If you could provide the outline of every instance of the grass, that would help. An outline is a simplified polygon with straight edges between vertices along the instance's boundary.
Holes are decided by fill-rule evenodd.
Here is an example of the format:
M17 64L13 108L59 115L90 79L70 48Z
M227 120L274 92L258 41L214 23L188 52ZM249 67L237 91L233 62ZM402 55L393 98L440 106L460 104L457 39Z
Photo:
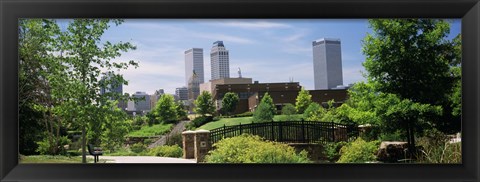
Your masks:
M173 125L174 124L155 124L157 125L148 126L144 126L139 130L134 131L129 133L127 136L128 137L151 137L160 135L164 134L168 132L172 129Z
M54 156L50 155L33 155L29 156L21 156L19 162L20 163L24 164L29 163L81 163L82 161L82 157L80 156L66 156L58 155ZM87 163L93 163L93 158L91 158L87 157ZM102 160L100 156L100 161L97 163L106 163L108 160L103 159Z
M252 117L238 117L236 118L221 118L220 120L216 121L210 122L197 128L198 129L212 130L213 129L225 126L229 126L243 124L250 124L252 119ZM304 117L300 114L295 114L297 115L286 116L288 115L275 115L274 117L274 121L299 121Z

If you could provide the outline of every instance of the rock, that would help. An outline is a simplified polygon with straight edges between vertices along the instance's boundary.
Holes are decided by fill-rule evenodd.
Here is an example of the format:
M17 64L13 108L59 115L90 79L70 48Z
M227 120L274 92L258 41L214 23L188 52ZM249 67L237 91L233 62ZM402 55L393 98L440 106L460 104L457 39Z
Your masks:
M397 162L401 160L405 159L406 153L405 153L408 147L408 143L407 142L389 141L385 141L383 142L382 142L379 149L377 153L377 160L384 162Z

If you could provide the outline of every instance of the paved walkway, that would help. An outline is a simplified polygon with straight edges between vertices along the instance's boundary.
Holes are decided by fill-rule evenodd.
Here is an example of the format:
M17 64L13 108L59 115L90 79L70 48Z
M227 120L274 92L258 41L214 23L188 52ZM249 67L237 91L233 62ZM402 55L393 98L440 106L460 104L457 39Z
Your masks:
M156 141L151 144L146 148L150 149L159 146L161 146L166 144L167 136L171 136L182 132L184 129L187 123L191 121L188 120L183 120L185 121L181 121L177 124L174 127L169 133L162 136Z
M196 161L192 159L173 158L165 157L142 156L141 156L100 156L100 159L104 159L107 160L107 163L196 163ZM93 159L92 155L87 157L92 157Z

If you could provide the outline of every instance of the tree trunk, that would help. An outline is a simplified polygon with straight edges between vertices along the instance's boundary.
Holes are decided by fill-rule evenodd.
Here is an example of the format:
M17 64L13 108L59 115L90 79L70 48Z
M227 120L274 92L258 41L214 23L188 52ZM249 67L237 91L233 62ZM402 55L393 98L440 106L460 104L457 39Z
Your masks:
M82 129L82 163L86 163L86 130L85 126L86 128L85 124L83 124Z

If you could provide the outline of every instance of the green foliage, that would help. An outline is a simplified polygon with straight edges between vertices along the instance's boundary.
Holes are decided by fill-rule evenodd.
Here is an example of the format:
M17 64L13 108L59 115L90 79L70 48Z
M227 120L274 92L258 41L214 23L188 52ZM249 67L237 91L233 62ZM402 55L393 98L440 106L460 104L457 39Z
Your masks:
M213 115L213 114L215 111L215 107L212 96L209 92L205 91L203 91L197 98L195 101L195 112L204 116L208 114Z
M255 110L253 116L252 121L257 122L268 122L272 121L276 112L276 108L274 104L272 99L268 93L265 93L260 103L256 109Z
M101 134L101 145L104 150L114 151L117 148L121 147L125 141L125 137L131 129L131 124L126 120L127 116L126 113L116 106L116 102L110 102L110 105L103 106L106 111L104 115L104 121L101 126L102 131Z
M459 69L461 62L461 39L447 40L447 36L450 30L449 24L446 20L434 19L374 19L369 21L373 33L366 36L363 42L363 52L366 56L366 60L363 64L366 71L366 75L370 81L378 82L378 91L385 93L394 94L401 100L407 99L414 103L424 104L428 104L436 106L441 106L444 112L437 116L433 116L436 123L435 126L443 131L458 131L461 129L460 116L457 112L460 105L460 89L459 84L461 75ZM413 126L416 124L409 123Z
M312 102L311 97L313 97L309 94L308 90L305 90L302 86L301 90L298 95L296 99L296 107L297 113L302 114L303 114L308 107Z
M178 102L175 103L175 107L177 118L177 120L188 120L188 115L184 105L182 104L184 103Z
M235 111L237 104L239 100L239 98L237 94L232 92L227 92L224 96L222 100L222 108L227 115L231 115L231 113Z
M341 163L359 163L372 162L376 160L376 158L375 154L377 151L379 147L380 142L378 141L365 142L362 138L357 138L356 140L347 144L340 149L340 153L341 155L338 161L336 162Z
M209 152L205 159L206 163L310 163L310 161L307 157L307 152L303 151L298 154L296 153L294 148L284 144L262 140L259 136L249 135L244 134L240 136L224 139L214 144L215 149Z
M201 116L199 117L198 117L192 120L189 124L190 125L189 128L191 128L191 129L199 127L209 122L213 121L213 117L211 116Z
M324 148L325 155L328 161L332 161L333 162L338 161L341 155L340 152L341 148L347 144L347 142L342 141L340 142L327 143L325 146L325 150Z
M239 114L237 114L233 117L249 117L253 116L253 112L247 111L247 112Z
M179 158L183 156L183 152L182 148L178 145L163 145L165 146L160 146L153 148L149 150L148 154L152 156L167 157L172 157Z
M321 121L322 117L326 111L325 110L324 108L317 103L313 102L307 107L303 114L303 118L307 121Z
M419 155L417 161L420 163L462 163L462 149L461 142L454 143L450 143L450 138L441 132L436 130L429 130L425 136L420 138L418 143L421 147Z
M140 153L146 150L146 146L142 143L136 143L131 146L130 147L131 151L135 153Z
M276 116L272 119L275 121L301 121L303 119L303 115L301 114L294 114L292 115L274 115Z
M168 94L163 94L160 98L155 107L153 110L153 113L157 121L165 123L173 123L178 120L177 119L177 107L179 107L175 104L173 96Z
M129 137L146 137L157 136L162 135L168 132L172 129L173 125L174 124L155 124L157 125L149 126L144 126L139 130L133 131L127 134L126 136Z
M166 145L170 145L170 146L174 145L183 146L183 142L182 133L172 133L174 134L167 135L166 141Z
M296 114L296 109L294 105L289 103L287 104L284 106L283 106L282 110L282 114L287 115L291 115Z
M42 141L37 142L38 146L38 147L36 150L36 152L38 152L43 155L51 155L66 154L66 149L65 151L64 145L67 145L71 143L71 141L65 136L61 136L63 137L56 138L52 138L44 137Z

